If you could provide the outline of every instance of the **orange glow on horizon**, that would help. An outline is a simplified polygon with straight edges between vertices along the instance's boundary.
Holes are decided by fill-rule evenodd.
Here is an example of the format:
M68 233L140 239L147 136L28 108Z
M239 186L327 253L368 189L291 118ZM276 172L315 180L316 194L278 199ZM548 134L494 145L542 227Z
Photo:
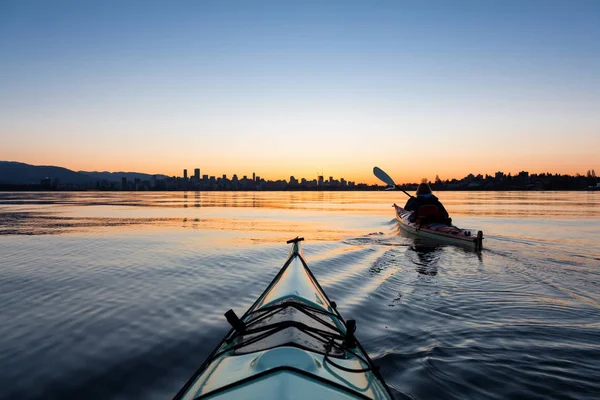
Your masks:
M195 168L200 168L200 174L219 177L224 174L231 179L235 173L240 179L245 175L250 178L253 173L267 180L289 180L292 175L299 180L303 178L310 180L316 179L321 173L318 168L308 167L304 165L264 165L254 168L241 163L230 165L222 163L210 165L201 162L185 161L173 161L169 159L124 158L77 159L73 158L61 160L54 154L37 154L38 157L23 157L23 159L0 157L5 160L22 162L34 165L52 165L79 171L135 172L181 177L185 168L188 172L188 176L193 176ZM357 183L375 184L384 185L372 173L373 166L378 166L388 173L397 184L418 183L424 178L434 182L436 174L443 180L461 179L469 174L493 175L498 171L515 175L522 171L527 171L531 174L545 173L574 175L579 174L585 175L587 171L594 168L593 162L583 159L578 161L566 160L547 165L541 161L529 160L528 163L512 165L508 162L498 163L493 168L468 162L445 166L440 164L422 165L418 167L407 167L405 163L398 165L374 161L369 164L332 165L322 169L324 179L328 180L330 176L337 180L343 179Z

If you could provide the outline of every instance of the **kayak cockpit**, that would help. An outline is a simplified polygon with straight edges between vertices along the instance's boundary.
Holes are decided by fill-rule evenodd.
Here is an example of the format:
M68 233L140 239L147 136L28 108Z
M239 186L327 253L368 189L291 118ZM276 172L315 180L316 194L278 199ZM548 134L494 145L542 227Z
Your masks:
M318 399L322 398L333 399L389 399L384 389L374 374L358 374L335 369L325 363L323 357L292 347L280 347L261 352L233 357L223 357L213 363L193 384L182 398L186 400L210 398L215 399ZM356 369L362 365L357 359L340 360L344 366Z

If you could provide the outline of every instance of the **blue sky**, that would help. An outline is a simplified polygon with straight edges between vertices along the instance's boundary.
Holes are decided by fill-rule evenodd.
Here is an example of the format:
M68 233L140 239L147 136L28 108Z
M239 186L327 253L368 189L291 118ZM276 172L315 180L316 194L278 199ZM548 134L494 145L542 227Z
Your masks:
M272 179L314 175L318 171L346 179L369 180L372 165L379 165L404 181L428 176L457 177L467 173L528 170L570 173L595 168L600 134L600 1L455 1L332 2L136 1L4 1L0 3L0 134L0 159L65 166L72 169L133 170L155 173L180 174L180 169L199 167L211 174L256 172Z

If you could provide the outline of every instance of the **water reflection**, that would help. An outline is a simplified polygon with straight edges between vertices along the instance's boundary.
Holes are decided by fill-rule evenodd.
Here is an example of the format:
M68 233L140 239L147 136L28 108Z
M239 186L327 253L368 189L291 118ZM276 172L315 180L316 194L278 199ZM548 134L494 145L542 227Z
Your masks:
M284 192L60 193L0 193L0 302L4 319L0 325L1 398L170 398L227 331L222 314L225 307L243 311L250 306L279 269L289 250L283 242L300 234L307 237L306 258L327 293L347 316L358 319L362 345L370 352L390 385L412 398L477 399L527 397L593 398L600 390L598 382L600 351L598 340L600 201L598 193L581 197L584 207L567 193L443 193L443 199L461 227L484 229L486 239L482 253L398 234L390 205L399 198L396 192ZM555 218L559 207L568 218Z
M55 205L90 206L125 206L161 209L219 207L235 208L240 207L283 209L300 209L320 211L336 211L350 213L390 214L389 206L399 200L396 192L238 192L199 192L194 192L0 192L0 211L7 206L16 209L35 205L44 208ZM453 216L517 217L530 219L550 215L555 218L575 218L596 219L600 218L600 197L595 192L582 195L578 192L444 192L439 194Z
M416 266L416 271L422 275L435 276L438 272L438 265L439 263L441 250L443 246L439 245L427 245L420 243L416 243L408 248L408 252L412 252L416 257L411 257L411 258Z

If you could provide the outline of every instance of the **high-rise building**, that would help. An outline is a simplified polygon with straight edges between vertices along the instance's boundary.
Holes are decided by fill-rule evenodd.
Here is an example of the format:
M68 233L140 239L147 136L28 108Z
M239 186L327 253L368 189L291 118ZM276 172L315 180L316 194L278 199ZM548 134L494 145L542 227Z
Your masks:
M256 181L256 176L254 172L253 171L252 180L255 181Z
M318 186L322 186L323 185L323 181L324 179L323 175L318 175L318 183L317 181Z
M195 168L194 172L194 176L198 181L200 178L200 170L199 168Z
M188 177L187 173L187 169L184 169L183 171L183 175L184 179L187 179Z

